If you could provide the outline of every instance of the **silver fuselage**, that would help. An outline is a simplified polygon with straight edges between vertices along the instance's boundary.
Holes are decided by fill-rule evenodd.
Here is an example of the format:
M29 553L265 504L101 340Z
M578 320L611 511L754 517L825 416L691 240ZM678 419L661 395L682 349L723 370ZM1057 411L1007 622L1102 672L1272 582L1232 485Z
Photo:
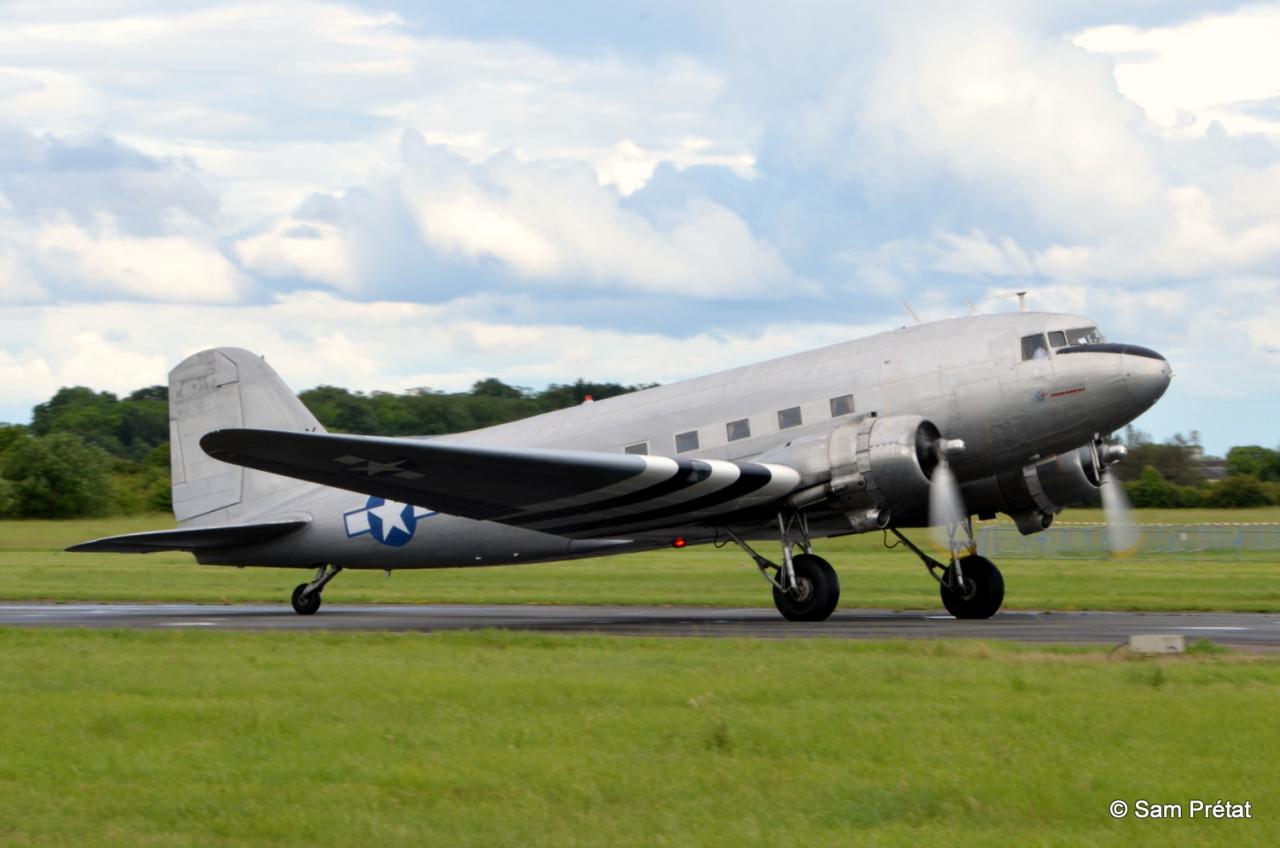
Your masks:
M630 445L656 455L736 460L772 455L792 442L821 435L859 416L921 415L933 422L946 438L963 440L967 448L951 465L961 482L999 473L1082 445L1125 426L1152 405L1170 382L1169 364L1157 355L1136 355L1121 345L1098 345L1095 351L1067 356L1050 350L1043 356L1025 359L1021 340L1029 335L1096 326L1086 317L1048 313L1015 313L969 317L918 325L487 428L438 438L471 444L621 452ZM415 568L506 564L621 552L665 545L677 534L694 543L712 538L716 528L697 526L671 528L623 540L577 541L514 527L444 515L424 517L410 543L392 549L364 535L350 536L345 516L367 503L364 494L308 487L276 504L275 514L307 516L313 523L305 530L269 544L220 553L201 561L229 564L312 566L325 561L353 568ZM697 432L697 449L678 452L676 435ZM834 415L832 400L852 395L852 410ZM816 526L816 535L850 532L837 523ZM745 419L749 436L729 440L731 421L739 434ZM734 528L750 535L760 527Z

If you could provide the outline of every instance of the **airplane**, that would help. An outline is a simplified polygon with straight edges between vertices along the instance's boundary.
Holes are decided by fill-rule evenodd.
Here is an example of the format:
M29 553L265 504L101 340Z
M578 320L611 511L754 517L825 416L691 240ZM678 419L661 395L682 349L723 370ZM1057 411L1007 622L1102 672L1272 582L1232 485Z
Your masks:
M880 530L894 535L922 561L938 584L942 605L957 619L989 619L1004 603L1004 581L997 566L977 552L972 521L1006 513L1024 535L1044 531L1064 508L1119 491L1109 471L1125 450L1104 440L1155 404L1172 380L1168 360L1148 347L1106 341L1092 320L1076 315L1019 311L925 323L482 429L438 437L394 438L328 433L262 357L234 347L203 350L182 361L168 375L173 508L178 529L112 536L71 546L70 551L188 551L202 564L311 568L316 575L294 589L290 603L299 615L315 614L325 586L344 569L399 569L489 566L580 558L709 543L738 545L770 582L776 608L788 621L823 621L835 610L841 592L837 572L814 551L814 539ZM907 538L904 529L943 527L948 551L940 562ZM776 540L782 549L775 562L756 549L762 540Z

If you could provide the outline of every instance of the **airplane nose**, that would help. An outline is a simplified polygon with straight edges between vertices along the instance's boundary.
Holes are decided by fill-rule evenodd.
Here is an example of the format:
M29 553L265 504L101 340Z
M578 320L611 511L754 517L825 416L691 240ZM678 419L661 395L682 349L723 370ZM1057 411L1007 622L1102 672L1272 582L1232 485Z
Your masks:
M1167 391L1172 375L1171 368L1167 360L1158 353L1144 349L1141 354L1126 352L1124 358L1125 385L1128 392L1141 409L1145 410L1153 405Z

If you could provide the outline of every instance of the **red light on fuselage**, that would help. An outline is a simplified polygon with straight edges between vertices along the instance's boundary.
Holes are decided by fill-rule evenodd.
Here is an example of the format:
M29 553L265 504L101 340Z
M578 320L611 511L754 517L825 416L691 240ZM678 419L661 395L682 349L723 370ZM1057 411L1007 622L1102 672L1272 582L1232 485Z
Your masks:
M682 548L686 546L687 542L684 537L676 537L671 543L673 548Z

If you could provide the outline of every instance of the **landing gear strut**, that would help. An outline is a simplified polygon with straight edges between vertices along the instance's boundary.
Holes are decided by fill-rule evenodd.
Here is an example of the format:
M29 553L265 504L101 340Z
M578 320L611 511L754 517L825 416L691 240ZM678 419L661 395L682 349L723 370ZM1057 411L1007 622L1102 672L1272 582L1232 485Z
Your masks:
M898 539L919 557L939 584L940 594L944 606L956 619L989 619L1000 609L1004 596L1004 582L1000 571L990 560L977 554L972 532L971 520L965 519L960 526L967 538L967 544L957 546L955 536L957 527L948 528L951 541L951 563L945 564L931 557L910 541L897 528L888 528Z
M731 530L725 528L725 534L751 557L767 581L772 585L775 605L781 614L790 621L822 622L830 616L838 604L840 591L838 575L827 561L813 553L805 515L795 513L787 515L779 513L778 520L782 549L782 564L776 564L761 555ZM803 553L793 554L793 546L801 545ZM793 531L800 537L793 541Z
M325 585L342 571L342 567L331 565L322 565L318 569L314 579L308 583L300 584L293 590L291 598L292 607L298 615L311 615L318 611L321 605L321 593Z

